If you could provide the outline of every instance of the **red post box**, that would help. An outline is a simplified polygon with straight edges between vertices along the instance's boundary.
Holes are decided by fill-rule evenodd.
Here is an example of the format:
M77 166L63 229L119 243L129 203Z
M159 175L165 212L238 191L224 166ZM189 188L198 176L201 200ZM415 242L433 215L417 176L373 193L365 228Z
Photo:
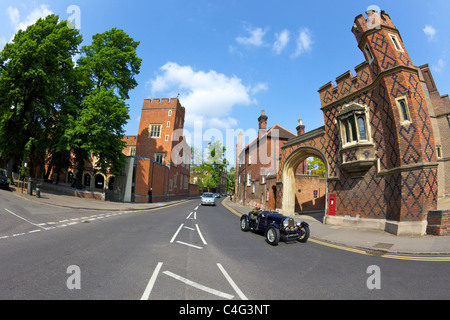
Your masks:
M336 210L336 195L329 195L329 202L328 215L331 216L335 216Z

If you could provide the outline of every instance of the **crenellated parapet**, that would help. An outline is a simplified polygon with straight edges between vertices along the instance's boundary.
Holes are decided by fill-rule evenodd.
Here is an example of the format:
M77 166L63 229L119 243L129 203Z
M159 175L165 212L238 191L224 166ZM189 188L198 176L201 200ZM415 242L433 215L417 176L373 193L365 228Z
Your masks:
M356 75L354 76L350 70L346 72L340 76L336 78L336 84L330 82L320 88L319 91L321 102L322 108L349 95L356 92L369 85L373 82L373 78L369 63L366 61L357 66L355 70Z

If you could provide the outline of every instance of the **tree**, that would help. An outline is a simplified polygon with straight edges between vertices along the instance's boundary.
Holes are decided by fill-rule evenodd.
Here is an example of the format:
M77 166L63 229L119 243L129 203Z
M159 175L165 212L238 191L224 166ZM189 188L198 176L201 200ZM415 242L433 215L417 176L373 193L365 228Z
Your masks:
M326 178L326 170L325 166L323 162L320 158L314 157L310 158L308 158L307 163L307 167L309 172L311 172L311 175L317 175L321 177L322 178Z
M83 47L81 51L84 55L78 60L79 78L82 100L77 114L69 114L68 119L71 124L64 135L70 143L74 153L79 175L77 180L81 181L81 175L84 169L84 165L92 155L96 158L99 171L120 174L126 159L122 151L125 145L121 140L124 134L123 127L129 119L128 110L125 100L129 98L129 91L136 87L137 83L134 77L139 73L142 60L137 56L136 51L139 44L121 30L115 28L104 33L94 35L92 45Z
M213 142L209 142L207 147L205 151L206 158L205 165L205 169L208 174L208 188L212 189L216 189L220 184L224 170L226 170L227 164L228 163L225 157L226 148L222 146L221 141L217 140Z
M233 167L228 171L227 176L227 192L235 192L235 185L236 173L236 169L237 168Z
M42 164L45 160L45 154L50 145L49 134L59 111L57 101L63 94L69 77L74 67L72 57L79 52L78 47L83 40L77 29L68 29L66 21L58 22L59 18L55 15L49 15L44 19L40 19L24 31L20 30L15 36L11 43L6 44L0 55L0 158L13 159L13 163L21 163L25 157L35 164ZM33 169L33 165L29 162L27 167Z

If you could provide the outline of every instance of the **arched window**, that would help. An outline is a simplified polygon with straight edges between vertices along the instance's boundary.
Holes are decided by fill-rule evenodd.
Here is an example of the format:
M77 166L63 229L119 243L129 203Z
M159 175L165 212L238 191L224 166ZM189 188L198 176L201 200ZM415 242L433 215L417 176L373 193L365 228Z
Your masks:
M366 130L365 125L365 121L363 117L358 117L358 123L360 138L360 140L367 140Z
M401 111L403 116L404 121L405 120L409 120L408 114L407 111L405 102L402 99L400 102Z
M100 189L104 189L104 177L100 174L95 177L95 188Z

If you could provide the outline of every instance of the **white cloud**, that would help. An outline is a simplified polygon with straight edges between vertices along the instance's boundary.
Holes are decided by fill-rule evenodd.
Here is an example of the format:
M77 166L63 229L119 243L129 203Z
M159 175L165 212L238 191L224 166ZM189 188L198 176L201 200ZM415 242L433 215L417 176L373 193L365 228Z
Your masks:
M200 71L196 71L190 66L181 66L173 62L169 62L160 68L159 73L156 77L148 82L152 97L173 97L179 94L183 105L187 108L186 122L188 126L193 126L194 122L199 120L203 122L204 127L230 128L237 125L237 120L229 116L234 106L246 106L257 103L253 95L267 89L267 85L260 83L254 86L245 86L240 79L235 76L228 76L212 70L208 72Z
M44 18L49 15L54 13L50 11L47 5L40 5L39 7L34 9L29 15L27 15L25 19L21 20L21 16L19 10L14 7L8 7L8 14L11 22L15 30L15 31L22 30L26 30L27 27L37 22L38 18Z
M18 9L10 6L7 10L8 11L8 15L13 25L18 25L20 20L20 14Z
M440 73L445 69L446 63L443 59L439 59L437 63L437 64L432 67L433 71L437 73Z
M434 27L430 25L426 25L424 29L423 30L425 34L428 38L430 41L434 39L436 35L437 31Z
M273 46L273 51L277 54L281 54L281 53L290 41L290 33L289 31L285 29L280 33L275 35L276 39L276 40Z
M0 39L0 51L3 50L4 46L6 45L7 41L5 37L1 36Z
M304 29L300 30L299 35L296 42L297 44L297 48L295 52L292 57L297 57L306 52L307 52L311 51L313 42L312 37L311 31L307 28L302 28Z
M246 30L251 34L247 37L237 37L236 40L239 44L249 46L253 46L260 47L265 45L264 41L263 39L267 32L267 30L263 30L262 28L255 28L247 27Z

